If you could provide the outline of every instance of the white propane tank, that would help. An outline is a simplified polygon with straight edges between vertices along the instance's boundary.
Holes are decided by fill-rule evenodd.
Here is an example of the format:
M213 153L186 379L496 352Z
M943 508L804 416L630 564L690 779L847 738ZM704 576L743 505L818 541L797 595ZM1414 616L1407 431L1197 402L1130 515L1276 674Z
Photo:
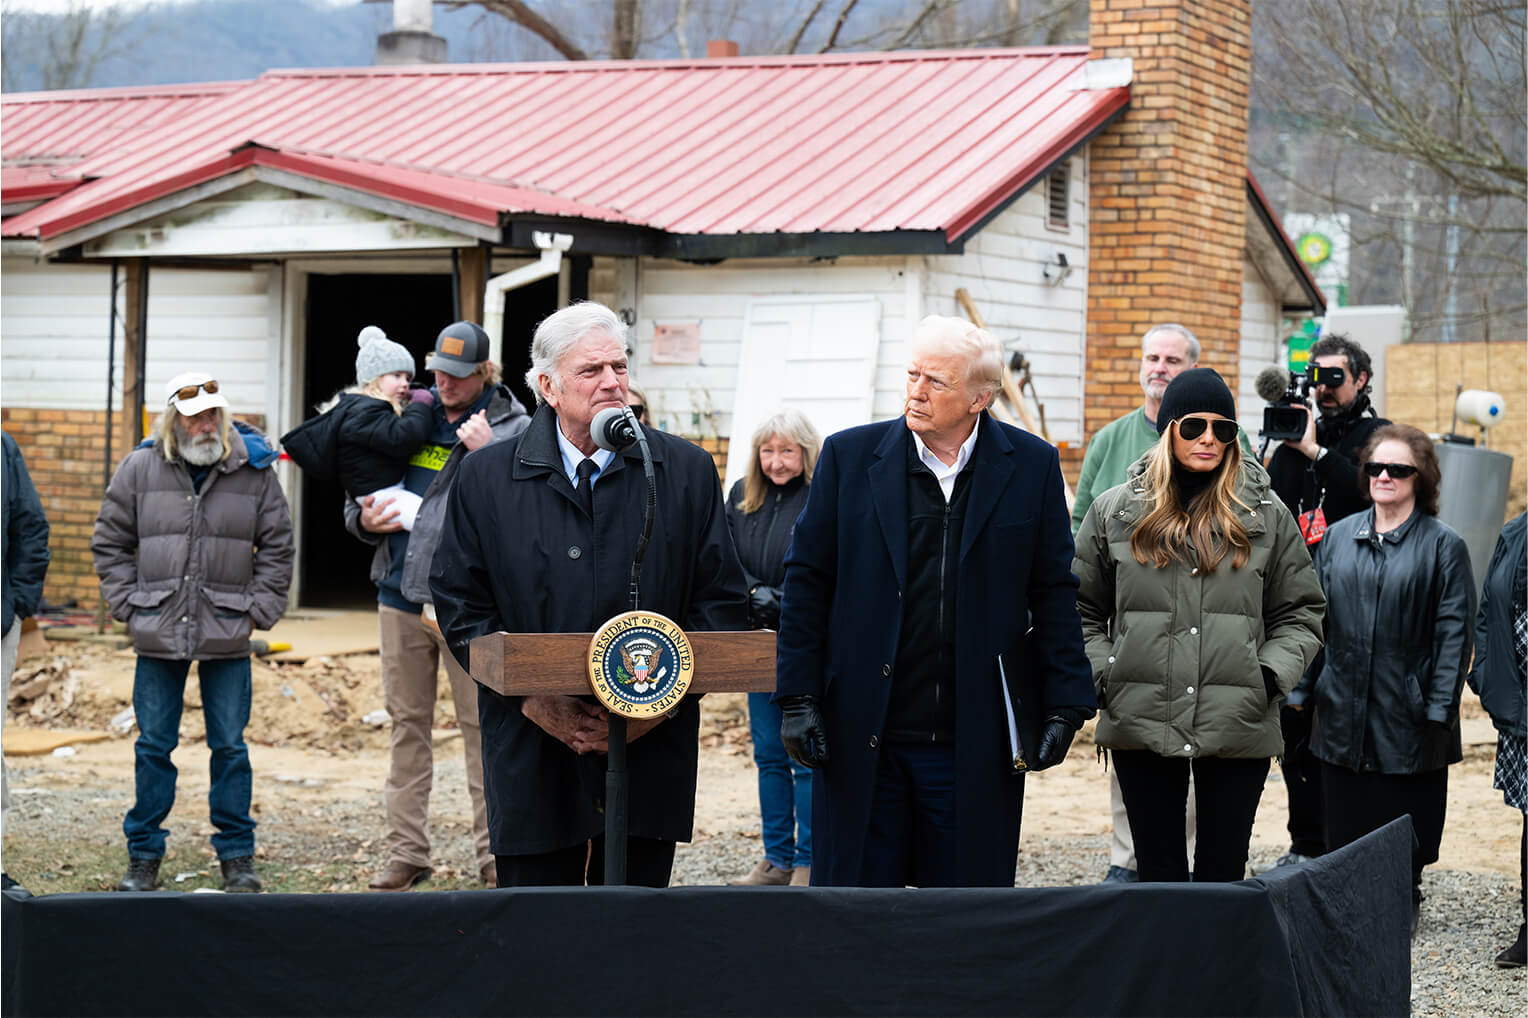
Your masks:
M1489 429L1501 421L1504 410L1504 400L1500 394L1488 391L1471 389L1461 391L1456 399L1455 413L1461 421L1478 426L1483 429Z

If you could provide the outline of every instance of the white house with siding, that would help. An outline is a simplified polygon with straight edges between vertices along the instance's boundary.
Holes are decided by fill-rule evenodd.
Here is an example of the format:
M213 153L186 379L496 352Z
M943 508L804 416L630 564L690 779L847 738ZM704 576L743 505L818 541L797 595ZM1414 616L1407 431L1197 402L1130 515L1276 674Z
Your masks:
M1065 447L1072 474L1085 439L1089 139L1129 106L1129 63L1089 61L1086 47L539 65L454 65L272 72L252 82L4 96L0 294L0 407L30 460L42 416L17 411L97 411L89 433L60 448L58 483L46 467L41 483L57 509L92 513L109 463L121 458L134 417L107 416L142 402L152 413L170 376L193 366L216 374L236 411L279 436L351 376L358 329L376 323L423 359L440 327L457 316L482 320L501 337L505 371L518 386L534 322L571 299L592 298L616 308L631 323L633 366L661 428L701 440L748 439L752 421L782 402L802 407L826 431L900 413L907 337L924 314L962 314L955 293L965 289L994 333L1028 358L1051 439ZM1239 350L1243 420L1261 413L1250 378L1275 358L1288 316L1321 311L1321 298L1249 178L1241 336L1203 338ZM365 549L338 532L335 488L307 482L288 463L280 467L299 528L299 599L314 605L365 597Z

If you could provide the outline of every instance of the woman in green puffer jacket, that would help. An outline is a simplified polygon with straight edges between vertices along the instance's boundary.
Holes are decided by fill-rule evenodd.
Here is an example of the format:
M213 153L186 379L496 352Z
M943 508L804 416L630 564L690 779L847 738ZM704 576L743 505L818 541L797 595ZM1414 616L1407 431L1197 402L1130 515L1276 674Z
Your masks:
M1192 869L1195 881L1235 881L1244 876L1252 825L1271 758L1283 751L1278 709L1321 645L1324 599L1295 520L1270 490L1266 471L1239 453L1234 398L1220 376L1209 368L1184 371L1168 386L1157 420L1161 441L1130 468L1127 481L1096 499L1077 534L1074 569L1080 580L1078 602L1101 710L1095 738L1112 753L1136 846L1141 881L1187 881L1191 873L1183 827L1191 768L1199 823Z

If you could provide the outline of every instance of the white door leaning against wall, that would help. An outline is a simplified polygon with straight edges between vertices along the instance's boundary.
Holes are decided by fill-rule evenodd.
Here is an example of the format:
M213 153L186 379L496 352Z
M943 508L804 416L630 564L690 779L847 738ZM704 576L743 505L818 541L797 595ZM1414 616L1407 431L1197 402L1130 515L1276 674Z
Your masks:
M871 421L875 359L879 347L880 301L862 296L799 295L776 298L759 298L750 302L742 341L724 488L726 492L745 473L752 434L758 423L779 406L795 407L805 413L822 435Z

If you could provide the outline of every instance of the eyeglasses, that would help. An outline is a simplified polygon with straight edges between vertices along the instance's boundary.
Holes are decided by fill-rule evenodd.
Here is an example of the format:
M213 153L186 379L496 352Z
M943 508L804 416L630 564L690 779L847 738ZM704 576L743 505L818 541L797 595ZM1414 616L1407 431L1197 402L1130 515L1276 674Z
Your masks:
M1178 432L1180 437L1186 441L1198 440L1204 433L1207 427L1212 430L1214 439L1221 444L1228 445L1236 440L1239 425L1234 421L1223 419L1210 420L1200 417L1186 417L1178 420Z
M1378 478L1383 473L1387 473L1391 479L1405 479L1417 474L1418 467L1409 464L1374 462L1370 461L1363 464L1364 472L1371 478Z
M169 402L191 400L196 396L199 390L204 391L209 394L215 394L220 390L216 380L210 380L194 385L184 386L172 394Z

